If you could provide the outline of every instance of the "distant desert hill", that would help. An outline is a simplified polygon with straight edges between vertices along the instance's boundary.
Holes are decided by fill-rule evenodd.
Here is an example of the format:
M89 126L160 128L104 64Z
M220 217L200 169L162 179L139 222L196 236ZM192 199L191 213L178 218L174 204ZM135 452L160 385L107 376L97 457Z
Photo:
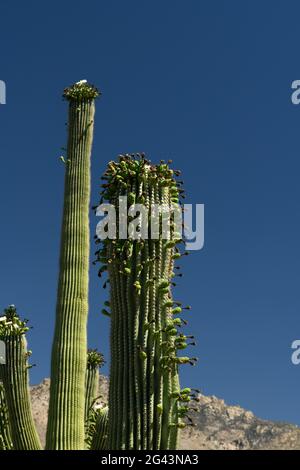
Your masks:
M199 412L193 412L192 416L195 426L184 429L181 433L180 445L181 449L223 450L270 449L300 450L300 429L293 425L263 420L254 416L252 412L247 411L240 407L226 405L224 401L213 396L207 396L199 395L198 401L194 403ZM50 379L45 379L41 384L31 387L31 394L34 417L39 434L43 443L45 442L45 434L47 418ZM100 380L101 394L106 402L108 391L108 378L101 375Z

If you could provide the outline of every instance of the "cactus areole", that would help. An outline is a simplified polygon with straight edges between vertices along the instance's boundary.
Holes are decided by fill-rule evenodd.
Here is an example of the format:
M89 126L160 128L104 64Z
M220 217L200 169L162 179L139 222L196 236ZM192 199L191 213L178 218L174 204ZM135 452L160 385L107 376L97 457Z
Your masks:
M95 87L83 80L65 89L63 96L69 103L69 113L67 158L65 168L65 184L63 218L61 234L60 265L57 300L55 330L52 351L50 401L46 445L47 449L63 449L76 450L85 448L85 383L87 340L88 291L89 247L90 164L93 135L95 106L93 101L100 93Z
M152 239L150 232L147 237L121 239L118 232L116 239L103 239L101 247L96 253L98 261L103 264L99 272L100 277L107 270L110 283L110 301L106 303L107 308L103 312L111 318L111 361L109 403L108 448L113 450L132 449L139 450L176 449L178 430L187 424L183 419L188 411L188 403L191 399L190 391L180 391L178 372L179 365L187 362L194 363L195 358L180 357L177 352L187 346L186 336L179 331L184 321L177 316L182 310L173 299L172 290L172 282L175 260L180 257L178 245L182 241L174 230L174 224L170 221L170 240L165 240L161 235L156 239ZM118 162L110 162L103 176L104 182L100 200L115 205L118 219L120 196L127 196L128 208L132 203L141 204L149 209L159 204L165 213L170 211L173 203L178 205L179 196L182 191L176 177L179 173L171 169L163 161L158 165L153 165L142 155L127 155L121 156Z

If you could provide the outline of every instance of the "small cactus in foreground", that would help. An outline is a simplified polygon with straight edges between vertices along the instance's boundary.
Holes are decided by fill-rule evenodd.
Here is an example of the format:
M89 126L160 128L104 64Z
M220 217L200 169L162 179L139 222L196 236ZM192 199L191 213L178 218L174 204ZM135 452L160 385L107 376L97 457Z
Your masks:
M87 359L86 382L85 405L85 421L87 422L89 418L89 415L95 401L99 396L99 368L101 368L105 362L102 354L94 349L88 350Z
M25 334L28 330L27 321L20 319L14 306L11 306L4 310L4 314L0 319L0 340L4 342L6 347L6 359L5 364L0 364L0 379L3 384L7 409L9 418L12 444L14 450L38 450L42 448L34 424L30 401L28 371L29 368L28 361L31 352L27 350L27 344Z
M13 450L12 442L11 433L11 428L10 424L8 411L4 388L2 383L0 383L0 450Z
M99 383L100 377L99 370L105 363L104 359L103 354L99 352L95 349L88 350L87 359L86 384L85 401L85 418L86 436L86 440L87 448L90 449L92 440L96 431L97 411L98 408L97 401L100 397L99 392Z
M90 429L90 434L91 436L89 450L108 450L107 444L108 430L108 407L97 407L93 412L93 425Z
M173 299L172 288L175 260L181 257L178 246L182 240L173 221L169 223L170 238L165 240L160 232L156 239L152 239L149 226L145 229L145 221L140 214L135 225L140 236L120 236L121 226L118 227L115 239L104 239L100 249L96 252L97 260L102 263L99 274L108 273L110 284L110 301L106 304L105 312L111 319L111 359L109 403L108 448L113 450L130 449L175 449L177 444L178 430L185 426L181 402L190 400L189 393L181 395L179 386L178 365L186 363L194 364L196 358L187 358L178 356L178 351L187 347L187 337L179 331L183 323L178 316L182 310ZM163 214L169 214L173 210L182 212L178 202L182 191L175 177L179 174L162 161L159 165L153 165L142 155L134 156L126 155L120 157L119 162L110 162L103 177L104 181L100 202L104 201L115 205L117 214L116 221L122 216L119 197L127 196L126 210L134 203L143 205L148 211L147 220L156 204L160 206ZM163 215L159 219L158 229L162 225Z

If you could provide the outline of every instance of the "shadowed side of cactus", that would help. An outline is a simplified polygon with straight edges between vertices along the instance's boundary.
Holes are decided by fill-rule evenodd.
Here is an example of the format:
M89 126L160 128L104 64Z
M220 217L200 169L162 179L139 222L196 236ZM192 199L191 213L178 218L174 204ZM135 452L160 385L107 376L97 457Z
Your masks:
M87 356L86 384L85 405L85 421L87 422L89 418L89 415L95 401L99 396L99 368L102 367L105 361L104 360L103 355L94 349L95 350L89 350Z
M178 246L183 241L178 230L178 219L182 213L179 198L182 193L181 183L176 180L179 172L171 170L167 164L152 165L143 155L126 155L120 157L119 162L110 162L103 177L104 181L100 203L107 202L115 206L117 223L115 237L104 239L101 248L96 252L97 260L103 264L99 272L99 277L107 271L110 283L110 299L102 313L111 317L111 360L109 401L108 449L176 449L178 430L186 425L182 419L188 410L187 405L191 398L190 392L182 393L179 386L178 365L186 363L194 364L197 358L179 357L177 352L186 348L188 337L179 331L185 321L177 316L182 312L181 303L173 301L172 292L175 260L181 257ZM120 223L129 209L129 238ZM149 219L157 210L159 215L154 226ZM98 240L106 237L97 232ZM132 210L131 204L137 204Z
M99 408L94 411L94 427L91 440L90 450L108 450L107 444L108 430L108 407L103 408Z
M99 391L99 385L100 379L99 368L102 367L105 362L102 354L97 351L96 349L88 350L87 359L86 384L85 420L86 432L86 445L87 449L91 449L91 444L94 438L94 434L96 431L96 425L98 417L99 412L99 406L96 401L100 398Z
M2 383L0 383L0 450L12 450L13 448L12 444L11 431L9 420L9 416L8 411L4 388Z
M93 135L95 106L94 101L99 94L97 89L83 80L66 89L63 96L69 103L69 117L67 159L63 159L66 168L63 217L61 237L59 282L58 287L55 330L52 351L50 399L46 443L46 449L68 449L72 450L85 449L85 384L86 370L88 295L89 247L90 164Z
M32 354L27 349L25 334L28 329L26 320L22 321L19 317L14 306L11 306L5 310L0 322L0 340L4 342L6 347L6 359L5 364L0 364L0 379L3 383L7 408L9 419L12 443L14 450L38 450L42 448L34 424L30 401L28 371L30 367L28 364L28 357Z

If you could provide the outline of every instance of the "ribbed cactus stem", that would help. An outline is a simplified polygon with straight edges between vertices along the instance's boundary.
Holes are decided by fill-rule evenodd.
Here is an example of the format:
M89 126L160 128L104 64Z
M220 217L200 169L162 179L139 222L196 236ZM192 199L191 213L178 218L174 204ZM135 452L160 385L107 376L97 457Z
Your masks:
M181 214L182 210L178 204L179 188L173 172L167 164L153 165L142 156L132 156L126 155L120 157L119 162L110 162L103 178L105 182L101 198L115 206L117 214L116 221L120 220L120 197L127 196L127 210L133 202L143 205L146 210L146 215L138 207L136 214L128 220L134 219L139 229L127 239L120 237L121 226L117 226L116 239L104 239L103 248L97 251L98 260L105 265L100 269L100 273L107 271L110 281L111 337L111 360L109 402L108 447L113 450L130 449L144 449L151 450L176 448L178 429L183 425L179 416L181 399L179 385L178 366L182 361L177 354L178 349L183 349L186 345L180 339L178 328L180 320L174 317L180 311L175 309L172 295L171 282L174 275L174 259L178 250L177 246L181 239L175 219L169 216L176 211ZM157 236L152 236L150 216L154 210L160 210ZM166 233L162 233L162 224L165 219L169 219L165 227L169 229L169 240ZM144 230L144 225L148 220L148 227Z
M108 450L107 444L108 430L108 407L97 409L95 416L95 427L92 439L91 441L90 450Z
M10 426L8 410L4 387L2 383L0 383L0 450L12 450L13 448L11 434L11 428Z
M99 396L99 369L104 363L103 355L96 350L89 350L87 356L86 384L85 403L85 422L87 422L94 403Z
M97 89L82 80L64 91L64 96L69 102L69 129L66 166L63 218L61 236L60 267L57 299L55 331L52 352L50 398L46 445L47 449L62 449L76 450L84 448L85 432L84 426L85 410L85 389L87 334L89 251L89 238L90 170L95 108L94 100L99 94Z
M0 365L0 379L3 383L10 425L12 442L14 450L40 450L41 446L38 435L35 428L31 407L29 389L28 368L29 370L28 359L31 353L27 349L25 334L28 329L26 325L26 321L21 321L17 314L16 309L12 306L4 311L4 315L0 324L0 339L5 342L6 350L6 363Z

